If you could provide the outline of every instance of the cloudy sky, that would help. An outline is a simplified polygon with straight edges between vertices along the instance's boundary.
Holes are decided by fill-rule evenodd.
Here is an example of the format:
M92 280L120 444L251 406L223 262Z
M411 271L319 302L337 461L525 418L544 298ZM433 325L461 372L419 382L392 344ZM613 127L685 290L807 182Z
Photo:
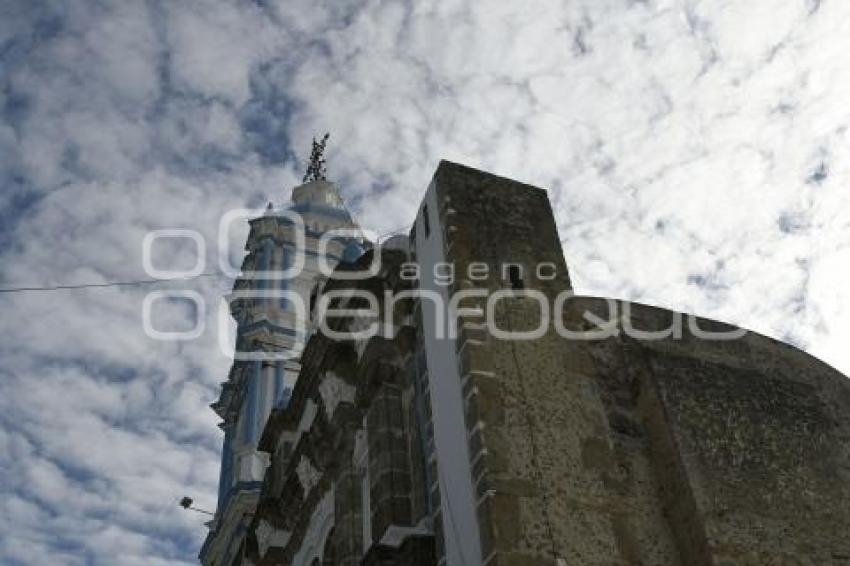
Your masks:
M311 136L330 130L329 169L361 224L382 233L408 224L440 157L549 188L574 282L580 293L626 298L731 321L798 345L848 373L850 361L850 3L842 0L741 0L389 1L195 0L0 0L0 288L143 280L142 239L153 229L193 229L206 237L206 278L148 286L0 294L0 564L191 564L205 533L202 516L179 510L176 498L187 492L203 507L214 508L220 436L210 404L230 364L216 342L215 308L232 281L215 274L219 218L232 208L285 202L300 178ZM207 329L198 340L176 343L151 340L144 334L141 315L144 296L153 289L197 290L207 301ZM192 245L157 243L155 257L160 269L190 269L195 261ZM152 314L158 328L189 329L194 314L181 303L158 302Z

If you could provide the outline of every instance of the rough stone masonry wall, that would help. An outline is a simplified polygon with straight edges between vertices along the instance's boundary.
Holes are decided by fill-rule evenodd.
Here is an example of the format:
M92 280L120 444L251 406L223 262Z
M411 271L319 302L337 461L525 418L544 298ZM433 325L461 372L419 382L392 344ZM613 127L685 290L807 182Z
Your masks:
M367 423L369 446L369 469L372 536L372 542L377 544L391 525L412 526L410 462L406 439L410 434L405 425L402 401L402 389L397 383L386 382L380 385L367 414Z
M472 469L482 536L482 555L486 565L529 564L554 564L559 557L571 564L611 563L610 558L618 555L617 541L610 531L610 496L597 470L607 462L608 432L604 411L583 357L569 355L559 338L551 333L532 341L497 341L482 327L480 318L468 317L458 342ZM486 288L491 292L512 287L512 282L504 276L504 263L519 264L525 289L536 289L551 297L569 288L569 279L548 200L543 190L444 162L435 177L449 260L454 262L458 278L452 292L470 288ZM531 299L509 298L499 301L495 320L502 330L528 330L540 313ZM492 275L485 281L473 281L469 274L470 264L486 262ZM555 265L555 279L539 280L534 272L540 263Z
M499 341L483 330L477 317L467 317L458 343L474 482L477 490L485 565L594 564L850 564L850 381L804 353L751 333L738 340L716 341L696 338L685 327L681 339L637 340L623 336L588 342L567 340L551 332L535 341ZM492 291L510 286L497 270L503 261L525 265L524 287L541 291L551 299L570 285L547 198L542 190L444 162L435 176L449 257L463 275L470 262L485 262L498 272L485 281L473 282L461 275L453 290L482 286ZM495 317L500 329L520 330L536 326L539 315L535 301L511 297L500 302ZM601 299L575 298L568 303L563 318L572 329L593 327L582 316L586 309L605 315L607 305ZM630 304L636 327L653 330L666 328L677 313ZM527 270L543 260L558 265L557 279L538 281ZM699 327L716 331L731 328L702 320Z
M694 336L685 323L681 339L635 340L623 336L580 346L590 357L614 436L614 455L620 458L622 439L630 437L647 444L661 498L661 509L668 518L681 561L686 564L849 564L848 537L850 522L850 380L801 351L750 332L736 340L708 340ZM669 327L676 312L620 302L617 310L631 309L630 320L640 329L657 330ZM577 298L571 306L573 321L585 310L603 314L608 308L601 299ZM697 326L708 331L732 330L728 326L700 319Z
M683 509L690 509L692 529L702 528L691 547L689 564L850 564L850 380L797 349L752 333L733 341L702 340L686 330L680 340L642 341L628 362L641 371L635 384L645 422L663 423L668 443L676 447L676 462L668 471L686 479L689 490ZM663 325L670 312L635 306L635 318L647 327ZM698 327L714 331L724 329L723 325L702 320ZM650 434L662 427L647 425Z

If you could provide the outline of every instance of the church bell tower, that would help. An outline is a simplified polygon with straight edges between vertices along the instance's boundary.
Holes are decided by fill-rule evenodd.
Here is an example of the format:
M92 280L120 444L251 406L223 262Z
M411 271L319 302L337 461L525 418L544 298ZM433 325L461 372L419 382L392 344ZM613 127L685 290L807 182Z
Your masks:
M256 449L270 411L286 406L300 369L300 353L310 333L311 295L326 273L341 261L352 261L362 253L363 238L358 237L359 229L346 208L336 186L326 178L324 148L328 138L327 133L319 143L314 140L311 158L302 184L293 188L290 205L277 209L270 203L264 213L251 220L241 270L227 299L237 327L234 360L218 400L211 407L223 419L219 426L224 432L217 510L209 525L210 531L200 553L201 563L211 565L229 565L239 550L256 504L269 456Z

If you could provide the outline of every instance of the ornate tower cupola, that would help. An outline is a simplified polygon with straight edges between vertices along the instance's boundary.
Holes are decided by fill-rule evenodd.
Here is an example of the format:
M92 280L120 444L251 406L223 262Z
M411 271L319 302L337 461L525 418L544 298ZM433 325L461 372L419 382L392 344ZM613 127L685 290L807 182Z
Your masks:
M252 221L241 272L228 299L232 316L237 323L236 350L233 363L219 399L211 406L221 418L224 437L217 512L200 555L203 564L228 564L239 550L245 527L250 521L267 465L267 454L257 451L257 444L269 415L274 408L285 407L300 370L300 355L310 327L310 299L325 273L343 259L351 256L351 243L357 240L359 232L335 185L326 178L325 146L329 135L325 135L318 143L314 138L310 161L302 183L293 189L290 206L278 210L272 203Z

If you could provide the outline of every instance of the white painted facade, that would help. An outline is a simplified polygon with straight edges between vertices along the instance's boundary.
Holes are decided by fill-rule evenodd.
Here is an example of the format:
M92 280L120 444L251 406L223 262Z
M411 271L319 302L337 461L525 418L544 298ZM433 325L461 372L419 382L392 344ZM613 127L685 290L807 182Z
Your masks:
M443 232L439 212L442 203L438 202L436 186L432 181L425 196L416 220L415 239L412 243L420 269L420 287L424 292L421 301L423 332L428 370L434 437L444 534L447 566L480 566L482 562L478 524L466 431L464 409L455 340L447 338L437 339L436 336L449 336L447 332L437 330L438 321L448 324L451 319L448 311L449 299L447 286L439 284L434 275L434 265L447 261ZM428 292L438 293L443 299L439 305L426 298Z

